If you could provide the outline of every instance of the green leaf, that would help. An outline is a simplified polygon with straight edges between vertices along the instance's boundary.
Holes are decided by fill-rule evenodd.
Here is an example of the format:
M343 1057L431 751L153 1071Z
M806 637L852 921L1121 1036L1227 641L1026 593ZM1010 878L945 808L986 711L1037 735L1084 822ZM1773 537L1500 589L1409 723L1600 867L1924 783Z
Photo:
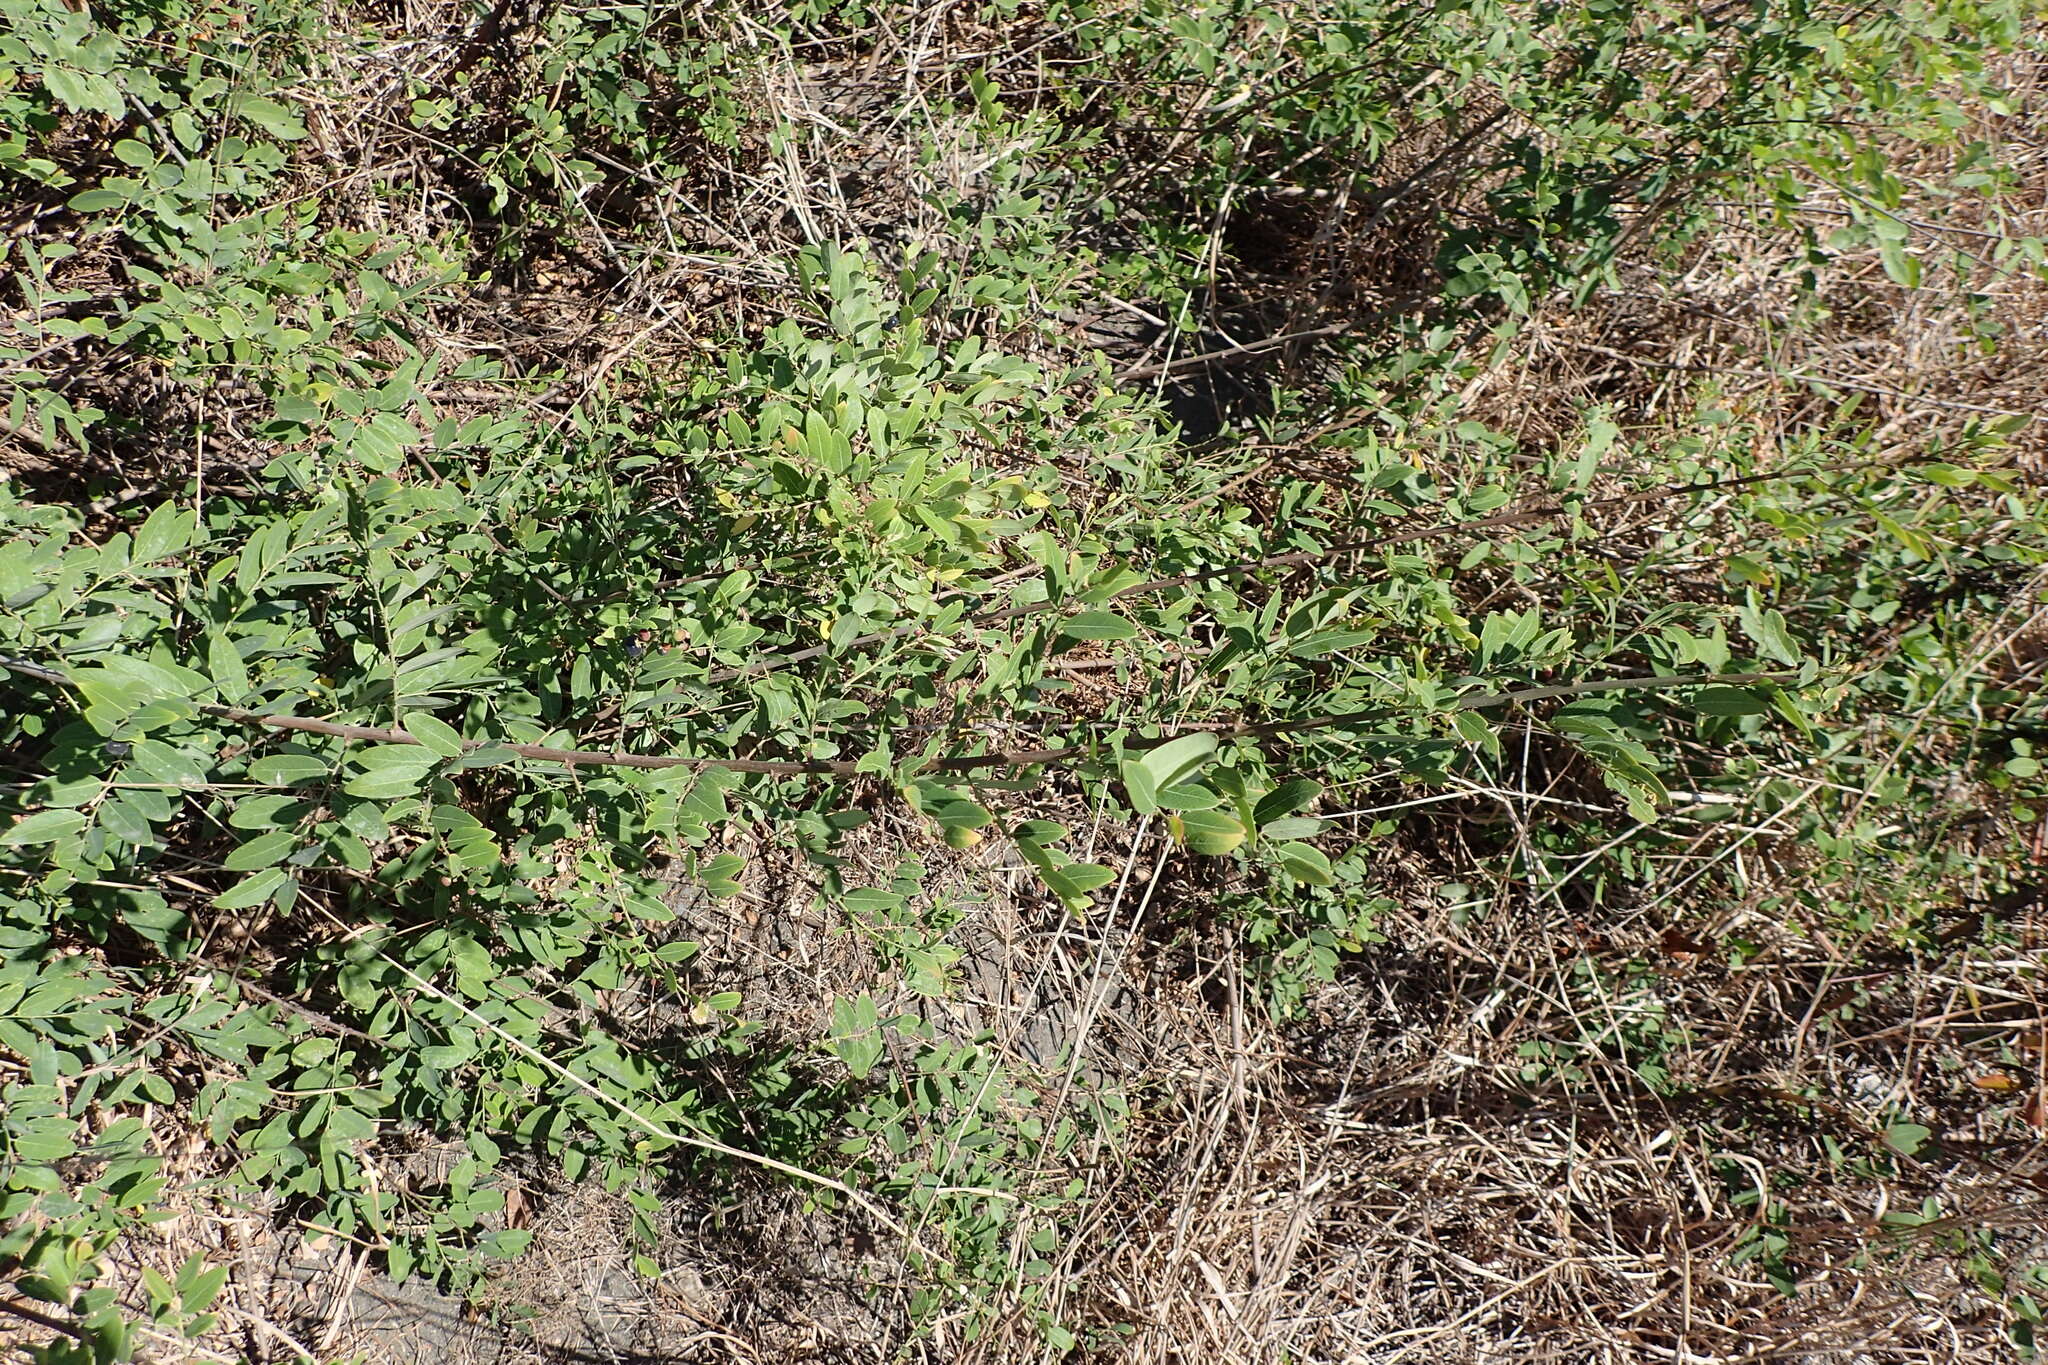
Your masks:
M288 109L272 100L249 94L238 94L229 101L231 111L255 124L268 134L282 141L296 141L308 136L305 127Z
M365 771L351 778L343 787L344 793L375 800L382 800L407 795L416 790L440 760L431 750L419 745L389 744L367 748L351 754L351 761Z
M1149 771L1140 759L1123 759L1119 765L1119 771L1133 810L1140 815L1154 814L1160 809L1156 785Z
M496 961L489 948L473 937L457 936L450 939L450 956L458 977L476 980L494 979L498 973Z
M71 197L66 206L73 211L81 213L94 213L126 207L128 200L127 196L111 190L97 188L81 192Z
M1093 891L1109 884L1117 878L1115 872L1107 866L1090 863L1068 863L1058 869L1061 879L1077 892L1083 894Z
M19 847L49 844L74 836L85 828L88 818L77 810L44 810L22 818L0 835L0 846Z
M71 668L68 675L92 704L105 706L125 714L151 701L189 698L211 689L211 680L193 670L122 655L103 656L96 666Z
M1260 832L1263 838L1278 840L1290 840L1311 837L1324 831L1328 826L1328 822L1316 817L1288 817L1259 825Z
M44 86L57 101L75 112L97 112L112 118L122 118L125 112L120 96L108 77L49 62L41 68L40 73Z
M281 868L273 866L254 872L211 901L214 907L227 910L249 908L264 902L288 881L288 874Z
M1204 783L1177 783L1159 790L1156 798L1159 806L1167 810L1184 811L1212 809L1222 803L1223 797Z
M478 1054L476 1034L471 1030L458 1029L453 1031L454 1042L446 1045L430 1045L420 1049L418 1055L421 1063L438 1070L448 1071L464 1065Z
M1885 1145L1902 1155L1912 1157L1917 1155L1933 1135L1930 1128L1920 1124L1902 1121L1890 1124L1883 1132L1882 1139Z
M1262 829L1281 817L1289 815L1309 805L1321 795L1321 784L1308 779L1295 779L1284 783L1258 800L1253 820Z
M181 1275L181 1282L184 1286L181 1305L186 1312L195 1313L202 1312L210 1306L225 1285L229 1272L229 1266L222 1265L210 1268L188 1279Z
M258 834L285 825L296 826L301 818L315 808L309 803L294 796L282 794L260 794L245 797L238 801L228 818L230 827Z
M427 777L429 769L424 766L390 767L363 773L352 778L342 786L346 794L373 800L384 800L408 795L414 792Z
M458 834L483 831L484 827L476 817L460 807L443 804L433 806L429 819L430 826L440 832Z
M1800 661L1800 653L1788 630L1785 617L1777 610L1760 608L1752 591L1748 602L1738 613L1738 620L1745 634L1767 655L1789 665L1797 665Z
M1144 751L1138 759L1152 780L1155 791L1179 784L1198 772L1219 747L1219 739L1213 732L1198 732L1177 738Z
M478 1241L478 1249L482 1254L500 1259L513 1259L523 1254L530 1244L533 1236L532 1230L519 1228L503 1228L490 1233Z
M1058 629L1058 634L1067 638L1088 641L1115 641L1133 639L1138 633L1137 627L1126 619L1113 613L1101 611L1087 611L1063 620Z
M1315 632L1291 644L1288 653L1299 658L1315 658L1368 644L1378 638L1378 632L1342 629Z
M936 782L921 779L913 787L913 796L919 809L939 823L949 847L960 849L975 846L982 837L978 831L992 823L993 816L986 808L957 791Z
M717 855L705 861L699 869L699 878L707 893L716 897L726 898L738 895L743 889L738 879L745 869L745 860L738 855L726 853Z
M872 995L864 993L857 997L836 999L833 1005L830 1041L833 1049L856 1080L865 1079L882 1056L884 1044L879 1021L879 1013Z
M464 747L461 735L446 723L425 712L415 712L404 719L404 728L417 739L426 750L443 758L453 758L461 755Z
M329 775L330 768L327 763L310 755L296 754L279 754L264 757L251 762L246 773L251 781L266 785L288 786Z
M1695 709L1706 716L1732 717L1766 714L1770 709L1768 703L1748 689L1723 686L1702 688L1693 698Z
M1061 865L1048 865L1039 867L1041 878L1049 889L1069 910L1082 911L1093 904L1090 892L1114 880L1115 875L1109 868L1094 864L1069 863Z
M401 768L429 768L437 762L436 755L425 746L395 743L378 745L355 751L350 755L351 761L368 770L377 771Z
M95 814L101 827L130 845L141 847L154 843L153 826L140 810L125 800L117 798L102 803Z
M135 532L131 562L138 567L145 566L185 548L189 541L194 525L193 515L170 501L159 505Z
M232 850L223 860L222 865L228 871L248 871L275 866L293 851L297 843L296 830L280 829L256 836Z
M1209 856L1227 855L1243 844L1249 833L1236 817L1220 811L1192 811L1173 818L1178 822L1180 836L1190 851Z
M1334 874L1328 858L1318 850L1306 843L1290 842L1280 845L1275 851L1283 868L1295 880L1318 886L1328 886L1334 882Z
M1888 277L1895 283L1907 289L1917 289L1921 283L1922 269L1919 259L1908 253L1900 243L1890 240L1882 240L1878 243L1881 266Z
M223 701L230 705L239 704L252 689L252 684L240 652L224 633L217 632L210 636L208 643L208 670L212 677L215 687Z

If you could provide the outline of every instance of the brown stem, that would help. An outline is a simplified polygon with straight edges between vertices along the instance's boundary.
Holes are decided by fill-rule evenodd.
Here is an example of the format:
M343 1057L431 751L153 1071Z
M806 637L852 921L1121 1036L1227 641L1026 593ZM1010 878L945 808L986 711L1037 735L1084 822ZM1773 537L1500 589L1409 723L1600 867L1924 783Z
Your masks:
M1192 368L1214 361L1261 353L1292 341L1338 334L1352 330L1353 324L1347 322L1284 333L1249 342L1162 362L1134 367L1121 372L1116 376L1119 382L1132 382Z
M1822 469L1794 469L1634 492L1571 504L1555 504L1472 519L1438 523L1313 550L1263 557L1142 582L1117 591L1108 601L1220 578L1240 576L1270 568L1288 567L1349 554L1442 538L1465 532L1502 529L1540 523L1583 511L1752 485L1837 470L1845 466ZM710 685L775 671L828 654L834 646L818 645L715 671L703 680ZM973 619L977 625L996 624L1057 611L1067 604L1059 601L1043 601L978 613ZM847 649L900 638L917 632L917 623L906 624L852 638L839 648Z
M610 766L644 769L687 768L698 771L721 769L742 773L782 776L858 776L859 764L850 760L787 760L722 759L566 749L540 745L467 740L465 752L497 747L528 758L570 766ZM1734 685L1787 679L1787 673L1745 673L1718 675L1665 675L1597 680L1470 695L1456 699L1451 710L1479 710L1507 704L1626 689L1657 689L1698 685ZM1396 714L1385 709L1369 709L1332 716L1286 721L1189 725L1160 736L1125 740L1126 749L1149 749L1192 733L1213 733L1222 738L1260 738L1361 724ZM416 746L421 742L406 731L257 713L231 707L208 705L198 708L204 713L243 724L323 735L355 741ZM969 773L991 768L1029 768L1083 755L1096 746L1075 744L1048 748L1013 750L929 759L908 772Z
M0 1299L0 1309L39 1326L67 1335L79 1341L87 1340L83 1330L22 1304L6 1299Z

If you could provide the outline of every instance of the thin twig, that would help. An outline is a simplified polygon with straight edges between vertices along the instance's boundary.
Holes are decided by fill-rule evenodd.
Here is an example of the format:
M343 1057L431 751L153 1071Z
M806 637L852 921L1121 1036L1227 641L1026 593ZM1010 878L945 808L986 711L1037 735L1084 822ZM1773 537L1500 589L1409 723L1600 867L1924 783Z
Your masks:
M77 1340L85 1341L85 1333L80 1328L63 1322L25 1305L6 1299L0 1299L0 1309L39 1326L68 1335Z
M68 682L68 678L62 672L10 656L0 655L0 671L10 671L51 683L63 684Z
M1119 372L1116 377L1119 382L1142 380L1195 367L1213 361L1260 353L1297 340L1337 334L1352 330L1353 324L1346 322L1282 334L1163 362L1135 367Z
M1313 550L1262 557L1141 582L1116 591L1104 601L1115 601L1146 593L1287 567L1466 533L1538 524L1589 511L1847 470L1858 465L1793 469L1644 490L1597 499L1561 502L1477 518L1440 522ZM835 646L821 644L713 672L703 680L710 685L761 675L832 653ZM1069 604L1065 601L1043 600L980 613L970 619L977 625L994 625L1058 611ZM852 638L836 648L846 650L908 636L920 629L914 622Z
M700 771L717 769L761 775L856 777L863 771L855 760L766 760L637 754L465 739L464 752L501 749L527 758L569 766L606 766L645 769L687 768ZM1654 690L1688 686L1729 685L1785 681L1790 673L1740 673L1707 675L1663 675L1607 679L1467 695L1453 700L1450 711L1475 711L1510 704L1618 690ZM1401 714L1389 708L1374 708L1330 716L1267 722L1193 723L1158 736L1126 738L1122 746L1130 751L1154 748L1189 734L1208 733L1226 739L1263 738L1364 724ZM200 712L238 723L381 744L419 746L421 742L406 731L337 723L293 716L267 715L226 706L201 705ZM965 774L992 768L1026 769L1092 753L1101 746L1090 743L928 759L900 770L907 775L928 772Z
M82 453L66 443L51 437L27 424L13 422L0 417L0 436L14 437L51 455L76 455Z
M1693 363L1672 362L1638 354L1631 354L1593 343L1580 342L1576 348L1632 364L1637 364L1679 373L1720 375L1730 377L1789 382L1895 398L1942 409L2037 421L2045 415L2041 412L2027 412L1943 398L1841 377L1785 371L1771 371Z

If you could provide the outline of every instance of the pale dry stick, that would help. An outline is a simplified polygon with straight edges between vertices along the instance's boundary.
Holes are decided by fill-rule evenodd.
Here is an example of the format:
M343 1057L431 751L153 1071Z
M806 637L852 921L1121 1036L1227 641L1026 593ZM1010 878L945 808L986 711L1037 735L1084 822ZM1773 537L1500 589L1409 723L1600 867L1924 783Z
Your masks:
M1247 1314L1258 1324L1261 1338L1286 1320L1280 1312L1293 1266L1299 1256L1317 1198L1334 1177L1325 1164L1313 1178L1308 1174L1305 1151L1296 1150L1297 1175L1292 1207L1276 1245L1268 1255L1263 1247L1253 1246L1252 1286L1245 1292Z
M983 1001L1008 1021L1003 1038L1004 1053L1008 1056L1026 1030L1026 1011L1022 1008L1010 1010L992 998ZM1027 1002L1039 999L1052 970L1053 953L1047 952L1040 957L1028 988L1018 998ZM1036 878L1037 872L1030 864L1020 861L1013 864L1001 864L993 870L1008 874L1012 879L1004 889L1010 900L1015 901L1016 878ZM1006 929L1001 941L1006 953L1014 947L1014 940ZM1014 983L1015 975L1006 974L1003 984L1006 988Z
M1451 1334L1464 1325L1524 1292L1565 1268L1568 1262L1555 1261L1442 1326L1419 1326L1399 1329L1376 1338L1370 1345L1375 1349L1406 1338L1416 1337L1420 1338L1390 1355L1372 1357L1376 1365L1391 1365L1434 1341Z
M330 1304L327 1316L327 1323L319 1344L319 1351L323 1357L331 1351L348 1319L348 1309L365 1270L371 1249L365 1246L359 1251Z
M983 1105L994 1086L998 1073L992 1068L984 1077L971 1104L960 1106L960 1118L946 1139L948 1147L947 1158L949 1163L958 1157L960 1143L965 1137L968 1124L981 1114ZM940 1194L965 1193L1004 1200L1013 1203L1021 1202L1019 1196L1012 1192L996 1190L991 1188L940 1186L935 1192ZM925 1216L938 1217L935 1207L921 1211L911 1227L923 1228Z
M1526 979L1510 973L1501 962L1464 942L1458 933L1448 928L1437 930L1434 946L1443 948L1492 974L1495 984L1508 983L1518 988L1520 998L1528 1002L1542 1002L1568 1014L1569 1008L1564 999L1551 995L1533 979ZM1424 925L1417 931L1426 935L1432 931ZM1490 903L1486 899L1467 903L1473 905Z
M1906 733L1868 781L1837 827L1837 832L1848 828L1859 815L1876 788L1896 765L1924 728L1934 709L1958 682L1974 675L1994 654L2010 649L2013 643L2048 612L2048 603L2035 607L2021 624L1981 651L1963 667L1949 673L1913 720ZM2036 593L2048 578L2048 570L2035 574L2022 591L2028 594ZM2013 609L2010 601L1983 633L1988 635L2001 627Z
M1533 803L1552 805L1597 814L1610 814L1612 808L1535 792L1509 793L1453 774L1448 777L1449 783L1459 789L1408 801L1377 807L1354 810L1322 813L1320 818L1329 819L1369 817L1418 806L1479 796L1502 800L1511 797L1525 797ZM1369 776L1346 783L1332 783L1331 787L1362 784L1376 779Z
M1825 388L1836 388L1896 398L1942 409L2038 421L2045 415L2040 412L2028 412L1942 399L1908 391L1828 376L1776 372L1697 364L1682 364L1658 360L1652 357L1628 354L1590 343L1577 343L1578 349L1590 351L1631 364L1638 364L1684 373L1716 374L1725 376L1800 383Z
M1517 805L1514 793L1470 786L1493 798L1505 812L1514 827L1515 838L1524 866L1533 868L1541 865L1531 840L1528 804ZM1558 960L1554 948L1548 948L1547 953L1556 987L1555 1001L1560 1002L1568 1015L1576 1019L1576 1012L1569 1006L1570 992L1563 965ZM1529 789L1528 775L1534 726L1524 727L1521 792ZM1596 986L1600 992L1600 1003L1607 1010L1609 1026L1619 1032L1620 1022L1614 1011L1614 1005L1605 988L1596 978ZM1497 965L1496 990L1507 975L1505 968ZM1540 903L1540 899L1531 906L1532 912ZM1605 1104L1606 1096L1603 1089L1600 1096Z
M1770 832L1770 824L1788 817L1822 788L1819 782L1809 782L1805 789L1789 802L1764 825L1744 835L1708 860L1692 873L1647 904L1634 911L1629 919L1639 918L1662 905L1703 876L1722 859L1731 856L1763 833Z
M1258 1349L1259 1344L1245 1319L1245 1310L1235 1303L1234 1299L1249 1298L1251 1290L1231 1291L1224 1282L1220 1273L1211 1261L1199 1253L1191 1253L1190 1258L1210 1287L1232 1334L1241 1339L1247 1350L1246 1359ZM1210 1330L1214 1336L1213 1323Z
M1522 729L1521 779L1518 785L1520 793L1532 798L1538 795L1531 790L1529 778L1535 729L1534 724L1523 724ZM1524 867L1536 867L1542 865L1531 856L1534 851L1529 842L1527 831L1533 817L1533 800L1524 800L1516 822L1516 834L1523 847ZM1510 814L1516 814L1510 806Z
M1345 322L1278 334L1250 342L1235 344L1211 351L1130 368L1118 373L1115 378L1121 383L1157 378L1206 363L1262 353L1294 341L1341 334L1353 329L1353 323Z
M904 1237L917 1252L949 1265L952 1259L919 1243L912 1232L869 1195L833 1177L708 1138L673 1132L509 1033L381 949L376 949L377 955L423 991L449 1005L481 1029L637 1127L664 1142L694 1148L766 1169L846 1196L884 1226ZM352 938L358 937L361 930L353 930L324 908L321 913Z
M1208 1117L1199 1145L1199 1151L1186 1185L1191 1192L1201 1190L1209 1173L1216 1163L1230 1111L1220 1094L1214 1104L1209 1102L1213 1072L1205 1068L1198 1073L1198 1089L1189 1106L1191 1116L1206 1113ZM1179 1201L1174 1213L1171 1242L1166 1251L1166 1269L1176 1274L1194 1253L1190 1248L1193 1225L1197 1217L1197 1201L1191 1197ZM1149 1306L1150 1315L1156 1320L1166 1320L1164 1299L1156 1298ZM1211 1024L1210 1038L1214 1040L1213 1021L1205 1021Z
M1225 976L1230 1032L1230 1090L1227 1099L1241 1132L1248 1135L1262 1132L1262 1103L1248 1084L1250 1051L1243 984L1245 977L1241 956L1242 936L1234 925L1226 931L1225 938L1232 959L1231 968ZM1247 1173L1253 1164L1254 1154L1250 1141L1238 1144L1226 1188L1236 1190L1248 1188ZM1240 1318L1234 1322L1250 1346L1257 1347Z
M256 1330L274 1337L308 1365L321 1359L327 1348L324 1344L320 1353L310 1350L282 1329L259 1315L238 1307L237 1312L247 1324ZM181 1343L180 1350L186 1349L188 1344Z
M1221 252L1223 240L1233 204L1240 188L1239 179L1233 175L1219 199L1205 251L1207 286L1206 312L1214 331L1235 348L1237 341L1217 320ZM1254 132L1248 130L1238 143L1237 160L1242 164L1253 140ZM1163 395L1167 372L1162 370L1154 387L1155 398Z
M1136 305L1113 295L1103 294L1103 301L1140 319L1162 329L1171 326L1167 321Z
M135 1326L140 1333L158 1342L164 1348L164 1354L157 1359L176 1359L183 1365L192 1365L196 1362L204 1362L208 1365L246 1365L247 1356L224 1354L217 1350L197 1346L181 1332L171 1331L152 1323L136 1322ZM245 1317L251 1316L239 1308L227 1309ZM139 1314L138 1310L131 1307L127 1311ZM144 1354L142 1358L149 1359L150 1355Z
M1368 818L1448 801L1468 799L1472 792L1457 790L1378 807L1332 812L1319 812L1318 817L1327 820L1334 820L1354 818Z
M1589 978L1596 1001L1612 1037L1622 1037L1625 1020L1624 1009L1617 993L1603 975L1596 973ZM1530 836L1529 805L1518 807L1507 799L1501 803L1514 821L1525 867L1543 867ZM1561 892L1566 880L1576 876L1594 859L1649 825L1642 822L1609 841L1546 890L1561 905ZM1549 958L1557 997L1569 1001L1570 989L1565 962L1560 959L1553 944L1546 940L1546 954ZM1618 1133L1623 1130L1622 1116L1616 1111L1609 1089L1599 1085L1594 1091ZM1528 742L1534 727L1527 727L1525 733L1523 789L1527 789ZM1530 905L1531 918L1540 922L1539 910L1544 897L1539 895ZM1578 1013L1568 1008L1567 1012L1578 1026Z
M1759 764L1757 772L1795 782L1812 782L1825 790L1853 796L1864 794L1865 788L1815 777L1808 774L1775 766Z
M1936 973L1928 973L1927 979L1930 984L1942 985L2021 1004L2038 1005L2038 999L2028 990L2010 991L1982 982L1973 982ZM2042 964L2033 960L2013 959L2003 963L1989 963L1985 965L2001 965L2013 970L2023 972L2031 968L2037 968ZM2018 984L2024 985L2023 976Z
M825 239L813 214L809 199L805 191L806 179L803 168L797 156L794 137L785 136L780 139L782 169L785 179L785 205L796 219L808 244L816 245ZM785 108L785 101L775 82L764 82L763 89L771 118L778 123L794 122ZM789 84L801 99L801 79L793 54L789 51L786 40L778 40L777 44ZM742 14L742 22L771 38L776 37Z
M1090 1032L1108 995L1107 964L1112 942L1118 943L1117 960L1119 964L1137 935L1138 928L1148 908L1171 850L1171 843L1162 842L1157 860L1120 941L1112 931L1102 937L1092 969L1087 1002L1072 1036L1070 1060L1050 1113L1057 1117L1063 1110L1079 1072ZM1116 910L1125 901L1138 853L1151 822L1150 814L1142 817L1126 857L1116 895L1112 898L1104 918L1113 932Z
M928 5L929 17L923 25L923 31L915 40L915 47L907 50L904 65L904 93L906 100L913 98L929 112L929 103L924 96L924 90L918 87L917 76L934 45L934 38L953 5L953 0L943 0L939 4Z

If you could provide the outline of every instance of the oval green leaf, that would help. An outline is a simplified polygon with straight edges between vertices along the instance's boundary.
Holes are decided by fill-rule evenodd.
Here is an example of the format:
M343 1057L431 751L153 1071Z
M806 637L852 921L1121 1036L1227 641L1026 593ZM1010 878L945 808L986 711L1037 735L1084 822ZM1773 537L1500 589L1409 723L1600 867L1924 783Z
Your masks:
M1243 844L1248 832L1237 818L1223 811L1188 811L1177 818L1183 841L1191 851L1208 856L1228 855Z
M1061 622L1058 633L1065 638L1089 641L1116 641L1132 639L1138 634L1137 627L1126 619L1113 613L1101 611L1091 611L1080 613Z
M296 847L296 832L288 829L277 829L248 840L227 854L221 866L230 871L250 871L276 866Z
M417 712L405 717L404 727L425 749L442 758L455 758L463 753L464 745L461 735L449 725L428 713Z
M24 817L0 835L0 846L19 847L50 844L75 835L84 829L88 819L77 810L46 810Z

